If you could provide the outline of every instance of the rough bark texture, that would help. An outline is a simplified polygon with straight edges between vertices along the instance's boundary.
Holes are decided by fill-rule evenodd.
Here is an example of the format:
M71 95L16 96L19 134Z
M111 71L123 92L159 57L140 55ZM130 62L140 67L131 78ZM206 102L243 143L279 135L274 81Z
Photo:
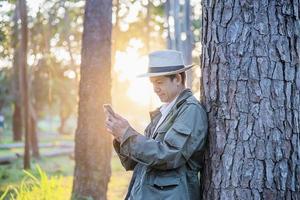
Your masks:
M203 0L203 33L202 43L203 91L204 102L208 111L209 119L209 138L205 169L203 177L204 185L203 199L215 199L230 200L235 199L252 200L267 199L273 200L282 199L300 199L300 75L300 42L299 1L295 0L284 1L260 0L249 1L245 0L210 1Z
M79 94L79 114L78 123L75 140L75 167L73 189L73 195L77 197L91 197L95 200L102 200L106 199L106 195L107 187L111 173L110 164L111 155L112 151L110 134L107 133L104 127L105 116L102 108L102 104L111 102L111 34L112 26L111 22L112 10L112 2L109 0L86 0L82 49L81 76Z

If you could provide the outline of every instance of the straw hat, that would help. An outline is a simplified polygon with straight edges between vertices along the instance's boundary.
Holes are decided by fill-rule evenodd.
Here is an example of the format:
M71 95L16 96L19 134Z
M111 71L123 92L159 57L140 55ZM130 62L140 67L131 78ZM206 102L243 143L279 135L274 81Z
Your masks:
M195 64L189 65L184 65L183 57L181 52L173 50L163 50L159 51L156 51L149 54L149 57L148 72L144 74L139 75L138 77L145 77L162 76L166 75L177 74L185 71L188 70L194 66L195 66Z

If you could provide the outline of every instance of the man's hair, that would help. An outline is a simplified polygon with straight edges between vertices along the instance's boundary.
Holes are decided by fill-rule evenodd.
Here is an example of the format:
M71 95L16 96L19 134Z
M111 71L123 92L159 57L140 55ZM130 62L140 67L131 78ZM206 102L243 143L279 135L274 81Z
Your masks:
M179 73L180 77L181 75L182 83L181 81L182 85L185 85L186 77L186 73L184 72ZM176 74L172 74L170 75L169 75L164 76L171 79L172 82L173 80L176 76Z

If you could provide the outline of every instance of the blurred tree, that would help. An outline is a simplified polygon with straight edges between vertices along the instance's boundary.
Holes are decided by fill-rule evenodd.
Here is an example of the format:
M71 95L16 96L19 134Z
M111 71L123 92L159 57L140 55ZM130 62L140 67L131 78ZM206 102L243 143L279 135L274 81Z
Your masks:
M13 66L14 74L12 82L12 92L14 96L14 107L12 124L13 136L13 141L21 141L22 139L23 132L22 125L21 98L20 86L21 86L20 82L21 78L19 71L19 51L20 29L18 21L20 18L19 6L18 1L16 1L15 6L13 17L13 28L12 32L13 32L11 40L12 40L12 48L14 52L13 55Z
M14 85L13 89L15 98L15 111L13 117L13 131L22 131L22 124L24 124L25 132L29 132L25 136L25 143L24 166L30 167L27 162L30 162L30 159L28 155L31 148L33 157L38 158L40 157L38 143L38 137L36 129L36 117L35 110L32 104L33 99L31 93L30 82L31 78L31 72L27 73L27 68L31 69L27 65L28 39L28 21L26 1L25 2L17 1L15 4L15 9L16 11L14 17L15 24L14 25L14 34L12 40L14 41L12 42L14 49L14 59L13 63L15 75ZM14 124L19 121L18 117L19 99L22 99L23 107L21 107L21 113L23 116L20 124ZM22 22L19 30L18 23L18 19ZM14 133L14 135L19 136L20 133ZM20 95L23 98L19 98Z
M25 134L25 139L24 160L24 169L29 169L30 167L30 139L31 141L30 132L30 118L28 89L27 72L27 44L28 38L27 19L27 15L26 0L19 0L20 17L21 25L20 31L21 33L20 47L19 54L19 62L20 66L19 70L22 78L21 79L20 84L22 84L21 92L24 112L23 111Z
M98 1L87 0L85 6L84 31L82 41L81 74L79 94L79 110L78 123L75 138L75 167L73 187L73 196L81 198L91 197L94 199L106 199L107 187L111 173L110 164L111 155L112 151L111 146L111 138L104 128L105 117L102 108L103 103L111 103L111 47L112 17L112 1L108 0L96 0Z
M220 199L225 200L242 199L246 200L255 199L300 199L300 101L300 23L299 1L237 1L203 1L202 65L203 69L202 86L202 96L209 115L209 142L206 154L206 163L203 177L204 187L203 199Z

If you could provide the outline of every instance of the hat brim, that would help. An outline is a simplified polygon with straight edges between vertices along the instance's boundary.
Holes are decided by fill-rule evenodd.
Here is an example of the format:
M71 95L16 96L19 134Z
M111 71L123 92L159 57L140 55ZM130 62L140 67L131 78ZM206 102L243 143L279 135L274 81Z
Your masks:
M138 78L147 77L151 77L162 76L176 74L186 71L192 68L193 67L197 65L195 64L191 64L193 65L188 65L183 68L179 70L167 72L153 73L149 73L141 74L137 76Z

